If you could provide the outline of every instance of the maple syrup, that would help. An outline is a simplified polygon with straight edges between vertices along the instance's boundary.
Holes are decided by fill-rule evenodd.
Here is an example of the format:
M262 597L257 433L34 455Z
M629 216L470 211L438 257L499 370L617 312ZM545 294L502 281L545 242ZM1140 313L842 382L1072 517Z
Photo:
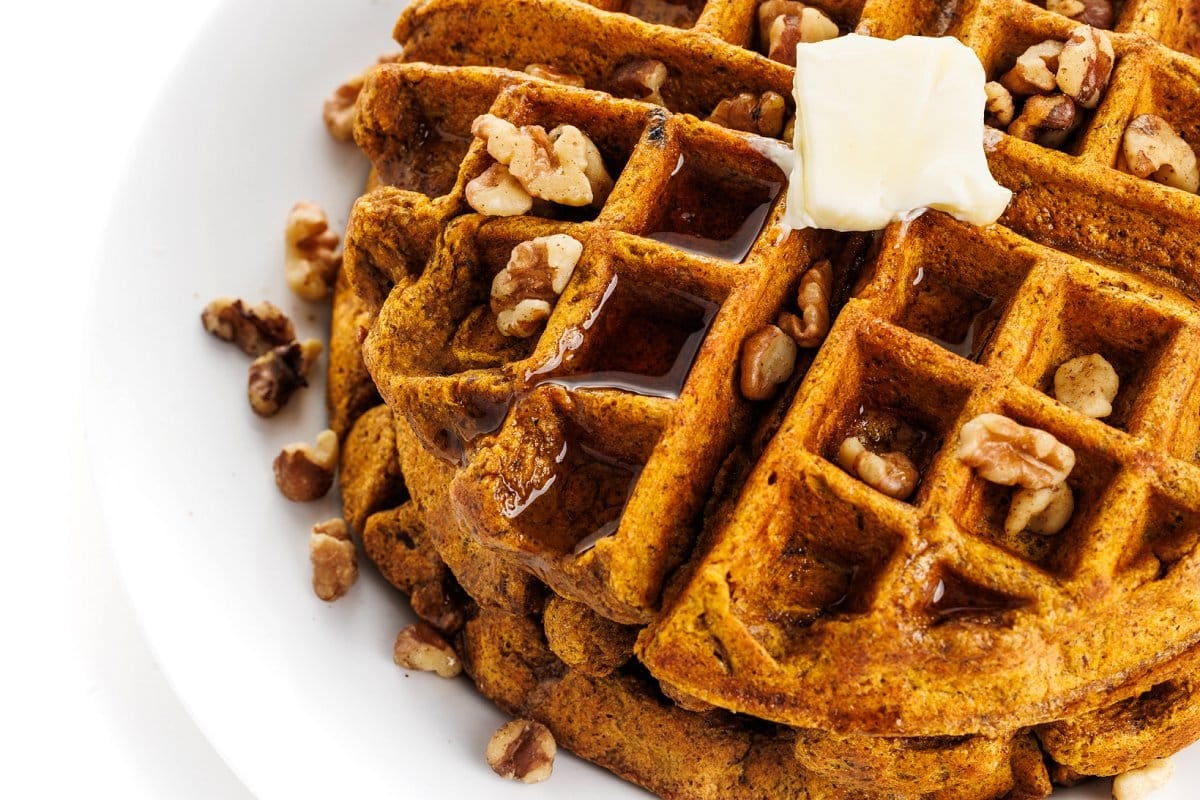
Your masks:
M669 181L665 198L666 209L657 225L646 237L697 254L740 263L749 252L762 229L772 205L782 187L782 182L763 180L709 166L699 159L688 159L682 155Z
M904 327L962 357L976 362L981 358L1003 314L1004 305L995 298L945 278L934 271L919 268L912 284L916 289L899 322Z

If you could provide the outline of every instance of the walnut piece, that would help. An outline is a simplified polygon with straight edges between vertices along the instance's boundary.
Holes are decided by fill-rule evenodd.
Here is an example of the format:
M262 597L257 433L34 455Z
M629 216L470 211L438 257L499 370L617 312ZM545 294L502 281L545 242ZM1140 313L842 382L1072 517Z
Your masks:
M730 129L750 132L767 137L778 137L783 129L786 110L786 102L782 94L769 90L758 95L748 92L741 93L734 97L721 100L708 117L709 121Z
M614 74L612 82L613 94L620 97L635 99L661 106L665 105L660 91L668 79L668 70L665 64L656 60L642 59L628 62L619 67Z
M1113 800L1147 800L1154 791L1165 786L1174 773L1174 764L1170 758L1154 759L1142 767L1118 775L1113 779L1112 794Z
M823 259L806 271L800 281L797 297L797 305L801 311L801 317L786 311L781 313L777 322L778 327L790 336L800 348L817 348L827 335L830 327L830 299L832 291L832 267L829 259Z
M766 325L747 338L743 343L741 354L740 389L744 397L754 401L767 399L773 395L779 386L787 382L794 371L797 348L791 337L775 325Z
M284 407L295 391L307 385L307 374L322 351L322 342L311 339L304 342L294 342L271 349L251 363L248 373L248 399L255 413L264 417L271 417Z
M329 133L334 139L345 142L352 141L354 129L357 119L357 101L365 81L365 73L361 73L349 79L338 87L325 101L323 107L323 120Z
M1044 430L1024 426L1005 416L993 413L979 414L965 425L960 432L956 456L965 464L976 469L980 476L991 482L1003 485L1019 485L1029 489L1049 488L1064 481L1075 465L1075 452Z
M497 316L497 326L504 336L523 338L531 336L550 315L553 305L567 284L582 253L583 244L567 234L555 234L520 243L512 251L508 263L492 280L490 308Z
M805 7L798 16L788 15L777 16L772 22L768 31L768 48L767 55L771 59L794 67L796 62L796 46L800 43L814 43L836 38L840 33L838 25L823 12L813 7Z
M582 131L571 125L560 125L547 134L541 126L517 126L491 114L478 116L472 126L472 134L486 143L489 155L503 165L528 195L568 206L602 205L612 188L613 182L604 166L600 152ZM500 185L502 179L494 174L489 180L493 186ZM471 186L467 186L470 204Z
M1048 10L1054 11L1082 23L1103 29L1112 29L1115 19L1115 9L1111 0L1047 0L1046 6Z
M442 678L454 678L462 672L462 662L450 644L428 623L419 622L402 628L396 638L393 651L394 662L402 668L436 673Z
M1068 96L1072 98L1083 108L1092 109L1098 105L1108 84L1115 61L1114 50L1108 33L1088 25L1080 25L1072 31L1061 52L1056 77L1057 86Z
M1051 487L1039 489L1020 488L1015 491L1010 502L1009 512L1005 521L1005 531L1011 536L1026 530L1041 535L1054 535L1060 533L1069 522L1074 510L1074 497L1070 488L1064 483L1058 483Z
M329 602L342 597L356 581L358 576L356 550L344 520L337 518L313 526L310 538L310 558L313 569L312 583L315 594L322 600Z
M1087 416L1095 418L1104 418L1112 413L1112 403L1119 390L1119 377L1112 365L1100 355L1095 353L1078 357L1065 362L1056 370L1054 378L1054 395L1057 400Z
M353 76L335 90L326 100L323 106L323 120L331 136L338 141L351 141L357 120L357 101L369 70ZM376 62L380 64L399 61L401 57L400 53L381 55Z
M527 783L541 782L550 777L557 749L555 739L547 727L538 722L525 719L518 719L505 724L494 733L486 747L486 758L490 767L502 777Z
M563 71L549 64L535 63L526 66L525 73L538 78L560 84L581 88L585 88L585 81L581 76Z
M273 467L276 484L282 494L290 500L298 502L309 502L323 497L332 486L338 460L339 444L337 435L331 430L326 429L317 435L314 447L304 442L293 443L284 447L274 460Z
M759 39L762 47L766 48L769 40L770 30L775 20L781 16L788 16L799 17L806 7L804 3L797 0L766 0L758 5L757 15Z
M468 205L477 212L489 216L512 216L524 214L532 209L533 199L520 183L511 175L507 167L498 163L492 165L480 175L468 183L465 188L465 194Z
M1034 95L1053 91L1056 87L1056 73L1059 67L1059 60L1064 46L1062 42L1047 40L1029 47L1018 57L1014 66L999 79L1000 83L1014 95L1023 96Z
M1200 169L1195 151L1163 118L1151 114L1142 114L1132 120L1126 128L1123 138L1123 151L1130 172L1138 177L1149 178L1163 184L1194 193L1200 190Z
M265 300L253 306L247 306L242 300L224 297L213 300L202 311L201 320L205 329L217 338L234 343L247 355L258 356L275 347L288 344L295 339L294 325L282 310Z
M1021 113L1008 127L1008 133L1017 138L1036 143L1045 147L1059 147L1064 143L1079 121L1075 103L1067 96L1058 93L1050 95L1039 95L1031 97L1026 101Z
M920 476L914 464L904 453L896 451L879 454L869 451L859 437L847 437L840 445L838 455L839 464L848 472L887 496L902 500L907 499L914 491Z
M326 213L318 205L302 201L293 206L288 215L285 230L285 274L289 288L303 299L313 301L324 299L332 289L342 257L337 251L340 236L330 229Z
M985 124L1000 128L1005 128L1012 122L1015 112L1013 96L1004 85L996 81L992 81L985 84L986 103L985 108Z

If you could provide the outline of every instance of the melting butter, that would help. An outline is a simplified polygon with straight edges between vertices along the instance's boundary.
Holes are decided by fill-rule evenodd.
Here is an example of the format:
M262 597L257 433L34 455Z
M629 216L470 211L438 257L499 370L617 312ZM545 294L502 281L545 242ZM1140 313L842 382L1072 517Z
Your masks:
M792 230L811 227L848 231L877 230L896 220L910 220L931 207L976 225L992 224L1004 211L1012 195L990 175L984 150L985 71L974 52L956 39L907 36L893 41L852 34L819 43L798 45L794 89L797 111L793 147L757 138L754 146L790 176L783 226Z

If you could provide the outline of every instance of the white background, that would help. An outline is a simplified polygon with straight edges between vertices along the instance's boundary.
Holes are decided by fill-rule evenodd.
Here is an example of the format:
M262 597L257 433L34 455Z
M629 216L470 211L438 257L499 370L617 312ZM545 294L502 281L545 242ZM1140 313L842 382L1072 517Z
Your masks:
M132 144L154 98L217 1L163 2L159 0L41 1L5 3L0 65L3 103L0 156L0 197L3 231L4 310L0 320L6 354L0 405L5 426L0 472L4 510L0 554L0 798L109 797L250 800L250 796L200 734L154 664L120 582L99 519L84 450L80 382L84 321L97 248L105 227L110 199L127 162L137 157Z

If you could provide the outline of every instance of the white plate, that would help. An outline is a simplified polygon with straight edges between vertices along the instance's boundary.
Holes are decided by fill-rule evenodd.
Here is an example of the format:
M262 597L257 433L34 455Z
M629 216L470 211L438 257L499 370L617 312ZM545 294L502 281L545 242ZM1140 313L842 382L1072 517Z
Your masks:
M281 416L264 422L249 412L244 394L246 356L202 333L197 314L209 299L222 295L271 300L288 310L302 334L325 338L326 314L289 296L281 274L282 221L293 202L309 198L328 208L339 231L366 172L365 163L352 147L331 142L320 121L321 101L344 78L395 47L389 34L404 0L260 0L226 3L210 21L154 111L115 206L92 311L87 400L89 442L106 521L120 567L151 646L174 687L206 736L256 795L264 800L444 796L504 798L639 798L646 794L575 758L559 757L552 780L534 787L502 782L487 769L481 752L503 716L477 697L467 681L406 674L391 663L392 636L411 618L402 601L365 563L359 584L337 604L323 604L311 592L307 544L310 524L338 513L332 500L312 505L287 504L274 488L270 462L284 443L312 437L324 425L323 386L318 383L297 396ZM1180 775L1157 797L1181 799L1200 783L1200 752L1179 758ZM1062 798L1107 797L1104 783L1061 794Z

